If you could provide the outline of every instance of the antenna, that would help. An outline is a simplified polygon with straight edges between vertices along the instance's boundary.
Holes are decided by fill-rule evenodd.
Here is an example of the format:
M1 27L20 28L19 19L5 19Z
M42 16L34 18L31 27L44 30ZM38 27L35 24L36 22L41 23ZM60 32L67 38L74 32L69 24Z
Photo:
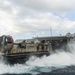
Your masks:
M52 37L52 27L50 25L50 31Z

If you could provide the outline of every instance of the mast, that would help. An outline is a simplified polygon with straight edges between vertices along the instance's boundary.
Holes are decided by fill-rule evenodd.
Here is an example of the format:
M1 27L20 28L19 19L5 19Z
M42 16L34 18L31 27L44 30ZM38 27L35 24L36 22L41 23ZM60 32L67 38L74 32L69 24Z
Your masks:
M50 25L50 33L52 37L52 27Z

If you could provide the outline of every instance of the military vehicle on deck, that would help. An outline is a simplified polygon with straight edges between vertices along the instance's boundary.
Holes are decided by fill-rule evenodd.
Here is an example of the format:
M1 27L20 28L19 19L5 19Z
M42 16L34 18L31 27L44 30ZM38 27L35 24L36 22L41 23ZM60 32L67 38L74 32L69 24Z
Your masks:
M21 39L15 41L15 43L12 37L13 36L8 35L4 35L0 37L0 53L3 57L4 59L8 61L8 62L12 64L15 63L21 63L26 61L30 58L29 57L34 55L40 57L44 55L48 55L46 56L50 55L51 52L55 52L55 50L62 50L60 49L67 51L68 50L68 46L67 46L70 41L75 41L75 34L73 34L67 33L66 35L62 36L55 36L41 37L36 37L32 39Z

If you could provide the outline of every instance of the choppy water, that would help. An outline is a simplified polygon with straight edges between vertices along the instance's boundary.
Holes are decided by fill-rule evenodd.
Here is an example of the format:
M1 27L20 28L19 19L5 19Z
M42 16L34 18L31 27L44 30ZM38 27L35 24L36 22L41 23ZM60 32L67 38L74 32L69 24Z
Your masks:
M53 52L50 56L46 56L44 55L43 57L39 58L35 56L30 57L30 59L24 64L15 64L12 66L4 64L4 61L3 61L1 56L0 61L0 74L7 74L5 75L11 74L11 75L15 74L19 75L20 73L21 75L24 74L30 75L28 74L33 75L75 75L75 49L74 45L71 45L70 47L70 51L68 52L63 51L65 50L57 50L54 54Z

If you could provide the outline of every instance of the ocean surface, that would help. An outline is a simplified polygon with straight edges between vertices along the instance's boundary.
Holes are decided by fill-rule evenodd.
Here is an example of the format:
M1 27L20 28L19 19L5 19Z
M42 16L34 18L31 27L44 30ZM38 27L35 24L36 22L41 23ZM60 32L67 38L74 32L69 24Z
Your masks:
M74 44L69 46L69 50L68 51L60 50L56 50L56 52L55 53L51 53L51 55L49 56L45 56L45 55L40 58L35 56L30 57L30 59L24 64L20 64L8 65L10 64L6 65L5 62L6 61L4 61L2 56L0 56L0 75L75 75L75 49Z

